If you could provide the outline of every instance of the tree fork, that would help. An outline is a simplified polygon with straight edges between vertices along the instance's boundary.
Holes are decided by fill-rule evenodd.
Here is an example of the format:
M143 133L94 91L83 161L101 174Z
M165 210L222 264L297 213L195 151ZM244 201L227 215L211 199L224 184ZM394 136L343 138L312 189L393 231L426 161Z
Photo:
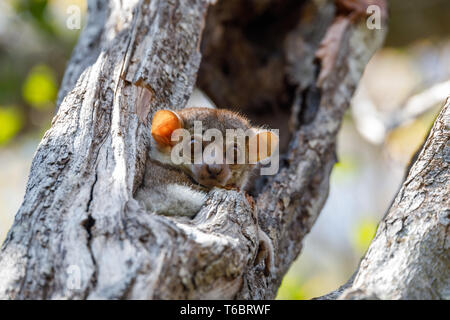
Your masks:
M59 109L49 130L43 138L34 157L24 200L0 252L0 298L7 299L182 299L207 298L272 299L290 265L301 251L302 241L319 215L327 196L329 175L336 160L335 143L341 120L368 60L382 42L386 30L368 30L363 18L353 14L361 8L344 8L331 1L285 1L293 13L287 24L280 23L287 12L274 1L217 1L196 0L186 1L114 1L98 0L89 2L89 18L67 68L59 95ZM227 103L238 103L251 116L270 106L281 105L280 119L289 119L291 131L285 132L285 156L279 174L256 184L253 199L238 191L212 190L206 205L191 222L181 222L176 219L146 213L132 197L141 184L149 145L149 123L154 112L163 108L183 108L196 83L222 106ZM221 41L234 44L239 41L245 50L240 65L246 65L247 86L230 65L222 65ZM268 275L264 273L264 262L258 260L257 223L273 241L275 249L275 271ZM275 31L282 35L283 41L276 41L259 22L269 18ZM251 82L272 90L252 92ZM238 58L237 50L230 50L230 56ZM241 91L235 89L235 83L243 83ZM260 51L258 63L251 63ZM251 11L252 16L249 22L245 14ZM201 44L203 28L206 36ZM205 56L202 62L200 48Z

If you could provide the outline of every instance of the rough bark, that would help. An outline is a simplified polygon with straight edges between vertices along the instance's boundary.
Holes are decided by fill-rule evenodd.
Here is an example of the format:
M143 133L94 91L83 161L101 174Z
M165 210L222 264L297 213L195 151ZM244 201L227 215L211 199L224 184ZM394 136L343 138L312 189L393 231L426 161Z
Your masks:
M449 232L450 212L449 189L450 135L450 97L440 113L424 145L417 153L400 190L379 226L376 234L366 254L356 271L346 283L336 290L316 299L320 300L355 299L450 299L450 251Z
M384 37L385 30L369 30L353 9L327 1L284 1L292 16L283 23L286 11L277 1L221 1L207 12L212 3L206 0L176 1L114 1L98 0L89 2L90 17L68 66L59 97L61 104L50 129L43 138L34 157L24 201L0 252L0 299L55 299L116 298L133 299L216 298L267 299L274 298L281 279L301 250L302 242L321 210L327 196L329 175L335 160L335 142L339 126L365 65ZM260 109L267 115L270 110L290 122L290 131L283 132L286 141L280 171L276 176L258 181L252 191L253 198L238 191L212 190L206 205L191 222L182 222L176 219L146 213L132 197L140 186L149 145L149 120L155 111L164 108L182 108L192 91L200 67L198 83L222 108L231 102L242 105L251 118ZM264 261L258 262L257 223L273 241L275 249L275 267L273 273L266 275ZM241 79L226 55L241 59L247 79ZM223 43L236 44L236 51L219 51ZM271 23L268 28L258 29L267 18ZM200 44L205 55L201 65ZM204 43L200 43L206 23ZM142 98L149 102L141 107ZM275 33L266 36L271 27Z
M423 148L394 201L380 225L364 259L362 260L355 278L350 287L339 297L343 299L450 299L450 238L449 234L450 220L450 182L450 100L448 100L436 121Z

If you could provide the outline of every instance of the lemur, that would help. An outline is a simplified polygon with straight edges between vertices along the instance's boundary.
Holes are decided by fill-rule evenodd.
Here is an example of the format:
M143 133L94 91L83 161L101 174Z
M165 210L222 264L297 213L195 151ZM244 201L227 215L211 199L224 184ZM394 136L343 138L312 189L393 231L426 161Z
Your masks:
M206 201L207 193L214 188L245 190L250 176L258 164L271 157L278 144L278 136L270 130L253 127L247 119L235 112L209 107L189 107L179 110L160 110L155 113L152 120L150 153L147 162L143 185L137 192L136 199L142 203L147 211L162 215L194 217ZM270 238L258 227L258 233L261 245L266 252L266 269L273 266L273 249ZM231 130L237 130L238 134L229 138Z

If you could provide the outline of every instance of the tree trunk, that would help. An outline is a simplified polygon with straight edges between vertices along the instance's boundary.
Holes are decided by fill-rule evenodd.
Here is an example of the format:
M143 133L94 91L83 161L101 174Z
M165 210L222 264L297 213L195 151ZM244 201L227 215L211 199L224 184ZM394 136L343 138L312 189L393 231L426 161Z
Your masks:
M450 239L449 234L450 216L449 185L450 173L449 169L450 157L450 97L440 113L422 149L410 170L397 196L379 226L376 234L367 252L358 269L346 284L335 291L318 298L322 300L351 299L450 299Z
M290 265L300 252L303 239L319 215L328 194L329 175L336 160L335 143L340 123L365 66L373 53L381 44L386 30L368 30L365 20L366 8L369 2L273 0L226 1L184 0L111 1L89 1L89 18L66 72L59 95L60 106L51 128L45 135L34 157L24 200L0 253L0 299L78 299L93 298L116 299L170 299L213 298L272 299ZM164 108L183 108L196 82L220 107L239 106L255 121L286 129L281 132L283 157L278 174L270 179L259 179L251 192L254 198L242 192L213 189L205 206L192 221L183 223L171 218L146 213L132 197L142 182L150 138L149 121L155 111ZM264 262L256 259L259 250L258 223L274 242L275 266L272 273L266 275ZM376 0L378 4L385 10L385 1Z
M424 146L393 203L380 225L367 253L361 264L351 287L342 294L341 299L366 299L370 298L389 299L450 299L450 239L449 235L450 217L449 183L450 179L450 98L438 117Z

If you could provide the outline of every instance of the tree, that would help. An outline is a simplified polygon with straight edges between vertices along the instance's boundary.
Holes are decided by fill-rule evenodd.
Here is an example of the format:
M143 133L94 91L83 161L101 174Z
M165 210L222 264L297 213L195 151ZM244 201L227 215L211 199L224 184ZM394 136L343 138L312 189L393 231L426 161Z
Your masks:
M284 274L301 251L302 241L317 218L327 197L329 175L336 160L335 143L341 120L366 64L375 50L381 45L385 33L386 7L384 0L294 1L210 1L206 0L142 1L115 1L98 0L89 2L89 18L66 70L59 96L59 108L34 157L24 200L0 253L0 298L16 299L67 298L74 299L97 298L212 298L273 299ZM207 204L192 221L185 223L169 218L147 214L132 197L142 181L149 144L149 120L155 111L164 108L183 108L196 83L221 106L238 105L257 120L278 127L269 118L279 122L284 128L289 121L289 130L281 133L281 146L285 153L277 176L258 181L252 191L254 198L238 191L215 190L210 193ZM258 223L273 241L276 254L274 271L266 274L264 260L256 259L259 252ZM372 30L365 25L366 7L374 3L381 7L383 28Z
M437 118L428 138L391 206L379 226L376 235L358 269L346 285L320 299L449 299L450 277L449 222L450 215L449 186L448 182L450 177L449 165L450 115L450 98Z

